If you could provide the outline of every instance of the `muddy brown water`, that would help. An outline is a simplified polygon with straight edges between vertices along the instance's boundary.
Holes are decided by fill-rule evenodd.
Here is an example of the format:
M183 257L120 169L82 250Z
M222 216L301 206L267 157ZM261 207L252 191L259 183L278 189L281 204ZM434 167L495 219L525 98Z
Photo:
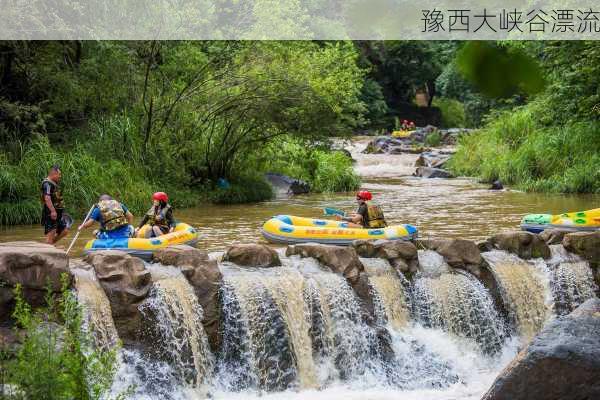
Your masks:
M361 153L368 142L369 138L358 138L346 144L356 160L355 169L363 178L363 188L371 191L375 199L383 208L389 224L409 223L417 226L422 238L459 238L482 240L501 230L518 229L521 216L531 213L557 213L582 210L600 207L600 195L578 195L527 193L513 190L491 191L486 186L467 178L445 179L424 179L411 176L417 156L409 154L393 155L365 155ZM289 214L308 217L320 217L324 206L350 210L356 207L353 193L336 193L332 194L312 194L289 197L283 196L271 201L254 204L236 205L207 205L190 209L175 210L176 218L197 227L202 235L198 247L210 251L219 251L234 243L247 243L261 241L260 228L262 223L272 216L280 214ZM0 242L20 240L43 241L43 229L38 224L0 228ZM74 247L73 254L80 255L85 242L93 237L91 229L82 233ZM69 237L62 242L66 248L70 242Z

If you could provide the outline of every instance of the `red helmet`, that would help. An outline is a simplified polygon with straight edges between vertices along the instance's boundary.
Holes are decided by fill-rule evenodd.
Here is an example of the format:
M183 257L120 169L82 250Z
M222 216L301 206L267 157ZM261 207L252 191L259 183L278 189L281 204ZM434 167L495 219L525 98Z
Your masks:
M155 200L166 202L168 202L168 197L166 193L162 192L157 192L153 194L152 199Z
M359 191L356 196L357 198L365 201L368 201L372 199L372 194L368 191Z

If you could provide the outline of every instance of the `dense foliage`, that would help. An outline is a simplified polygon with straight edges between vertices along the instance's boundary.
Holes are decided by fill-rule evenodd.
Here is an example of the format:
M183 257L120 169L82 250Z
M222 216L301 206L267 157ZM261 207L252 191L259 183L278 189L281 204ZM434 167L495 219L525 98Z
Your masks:
M39 211L39 183L50 165L59 164L63 168L65 197L69 211L83 212L100 193L110 193L123 201L134 211L145 211L151 191L162 190L169 192L175 206L188 206L209 200L227 203L262 200L273 195L260 175L264 172L251 163L264 155L269 144L275 140L301 140L311 144L335 136L344 136L365 123L364 116L367 106L362 99L365 70L358 66L359 53L352 42L0 42L0 205L0 225L37 221ZM221 177L232 182L230 189L216 189L215 184Z
M519 105L491 114L485 127L479 132L463 139L451 164L456 173L479 176L488 181L499 179L527 190L565 192L600 192L600 45L596 42L545 42L541 43L517 43L513 44L536 56L540 63L547 82L545 89L532 98L524 105Z

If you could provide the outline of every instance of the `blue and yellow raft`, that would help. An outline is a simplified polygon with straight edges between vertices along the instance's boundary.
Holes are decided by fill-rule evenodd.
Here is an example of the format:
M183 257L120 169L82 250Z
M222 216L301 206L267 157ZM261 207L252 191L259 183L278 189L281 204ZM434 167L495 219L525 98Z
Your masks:
M342 245L350 245L354 240L365 239L411 240L416 238L418 233L416 227L407 224L391 226L377 229L368 229L348 228L348 223L340 221L308 218L286 215L278 215L265 222L261 231L262 235L270 242L287 244L311 242L316 243Z
M197 243L199 235L198 231L191 226L185 223L178 223L173 232L158 237L148 238L129 238L107 239L94 239L87 242L84 248L84 252L88 253L101 250L117 250L126 252L133 256L147 260L151 259L154 252L165 247L184 244L193 246ZM147 225L141 229L150 229Z

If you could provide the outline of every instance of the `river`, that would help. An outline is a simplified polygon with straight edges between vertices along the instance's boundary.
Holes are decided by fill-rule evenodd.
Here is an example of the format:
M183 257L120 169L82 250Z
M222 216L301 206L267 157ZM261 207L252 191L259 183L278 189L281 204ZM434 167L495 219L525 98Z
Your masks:
M526 193L514 190L489 191L488 186L467 178L445 179L425 179L411 176L415 169L414 164L418 156L411 154L389 155L375 155L361 154L371 138L359 137L345 144L356 161L355 169L363 180L363 188L372 192L375 201L383 207L388 224L407 223L418 226L421 238L460 238L481 240L499 231L507 229L517 229L522 216L531 213L557 213L597 208L600 204L600 195L579 194L575 195L536 193ZM322 215L322 208L326 206L349 210L356 207L353 192L303 195L279 198L262 203L238 205L207 205L190 209L175 210L176 218L189 223L199 229L202 235L199 247L211 251L223 250L230 243L249 243L261 240L260 229L262 223L274 215L289 214L310 217ZM0 229L0 241L29 240L43 240L43 231L40 225L23 225ZM74 254L79 256L86 241L93 237L89 229L81 235L74 248Z

